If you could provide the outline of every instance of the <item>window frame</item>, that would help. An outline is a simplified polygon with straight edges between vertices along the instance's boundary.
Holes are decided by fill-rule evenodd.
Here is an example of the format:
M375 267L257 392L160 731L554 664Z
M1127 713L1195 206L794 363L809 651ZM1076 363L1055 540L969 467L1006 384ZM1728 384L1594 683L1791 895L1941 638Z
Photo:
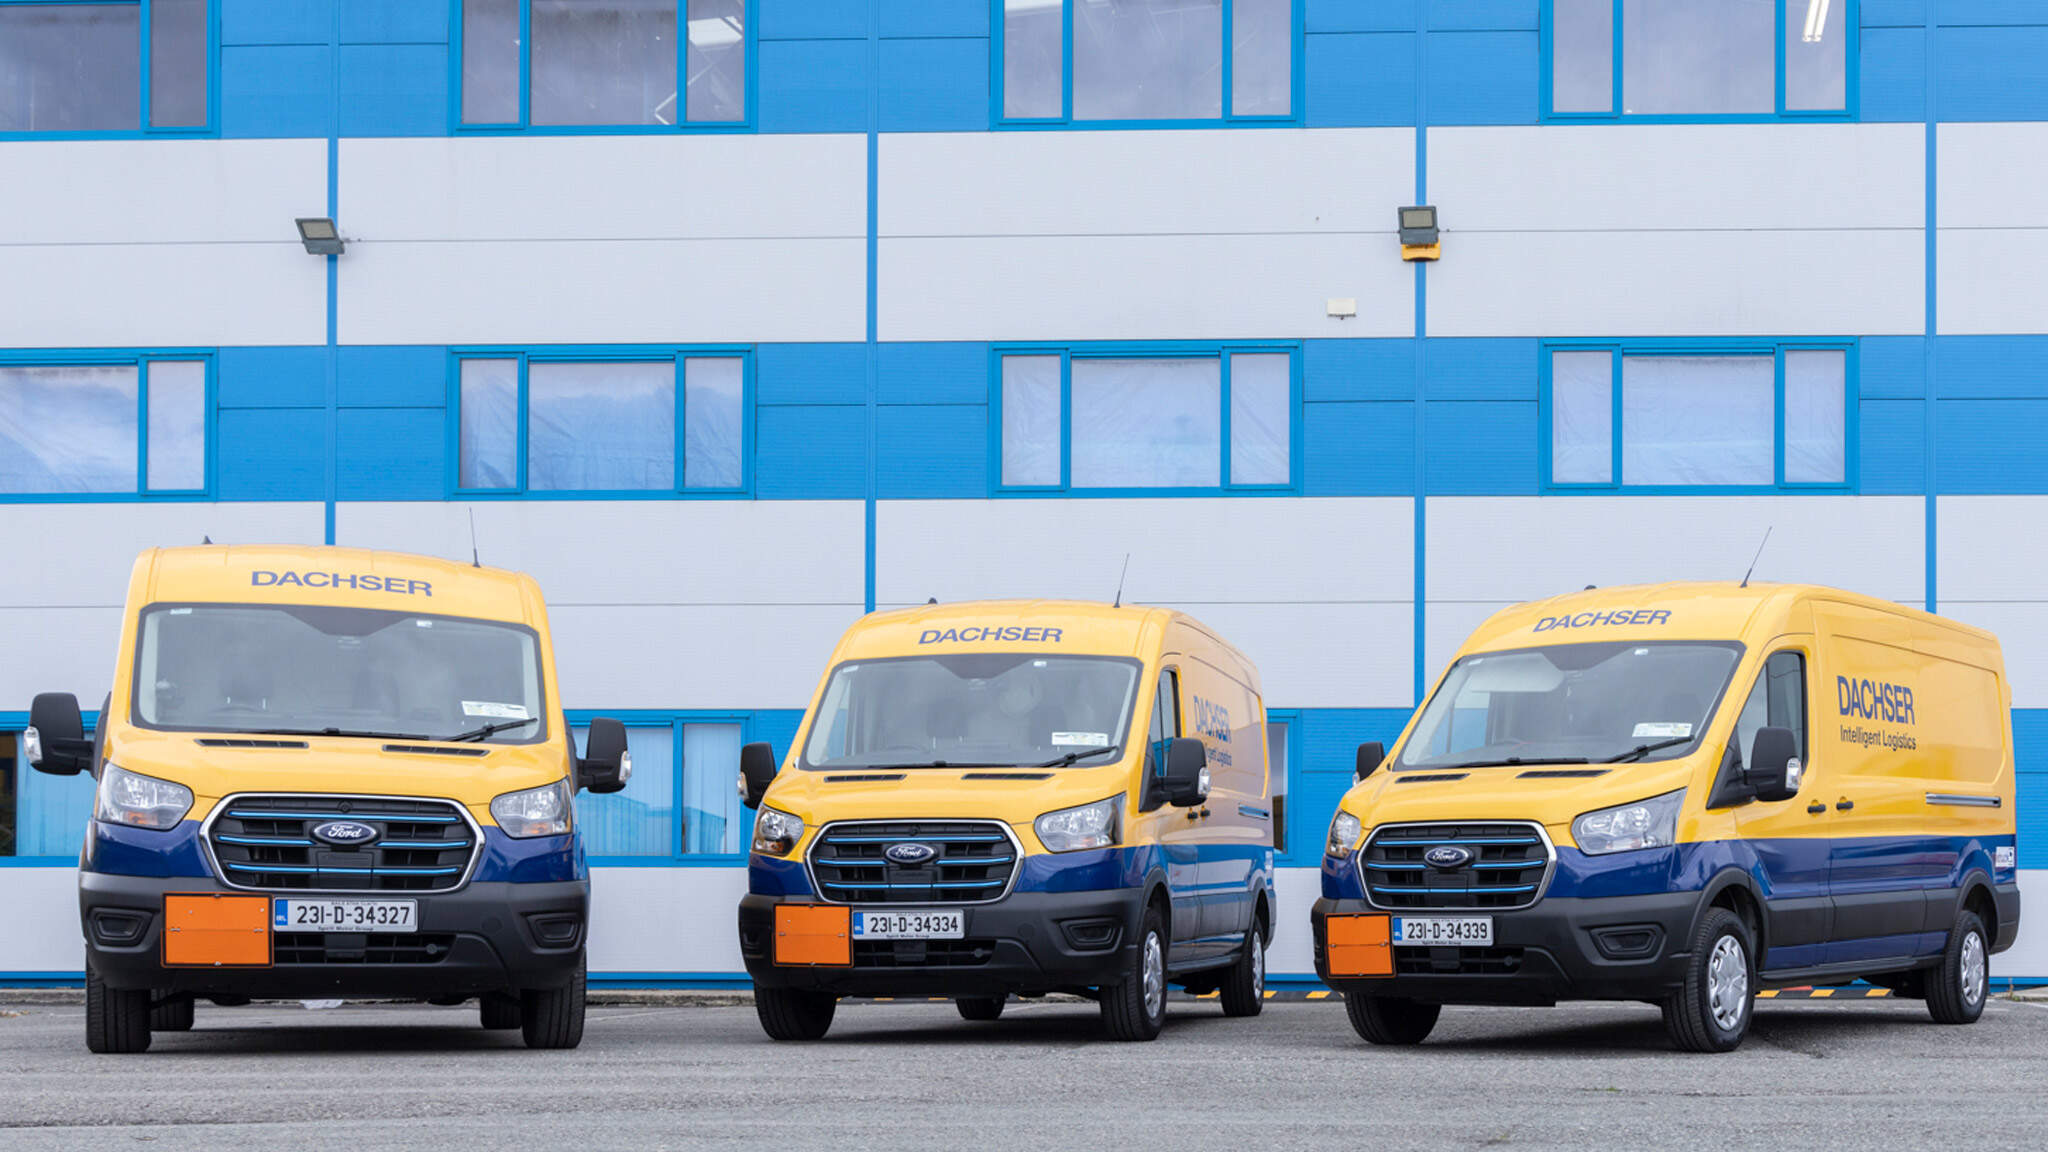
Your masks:
M755 356L751 345L690 345L686 346L577 346L465 346L450 348L447 380L445 494L448 499L588 500L669 499L752 499L756 423ZM673 362L675 411L674 482L671 489L531 489L528 484L529 396L528 379L530 364L658 363ZM685 361L692 358L724 358L741 360L741 399L740 484L735 487L686 487L686 394ZM515 446L518 483L510 487L468 488L461 485L461 368L467 360L515 360L518 365L516 393Z
M593 718L607 717L619 720L626 728L667 728L671 730L672 758L668 769L674 786L675 808L675 832L668 856L605 856L587 853L587 863L593 867L734 867L746 865L750 854L745 847L735 853L692 853L682 850L687 828L685 801L684 727L693 724L730 724L739 726L741 745L756 740L757 719L753 712L675 709L565 709L564 714L565 734L580 753L575 728L586 728ZM742 806L742 844L751 842L751 811ZM636 777L654 767L636 762L633 769Z
M1623 0L1612 0L1611 108L1604 112L1554 111L1555 59L1554 52L1555 0L1541 0L1539 63L1540 122L1577 123L1761 123L1784 121L1854 122L1860 120L1860 0L1832 0L1843 6L1844 50L1844 107L1840 109L1789 109L1785 108L1787 83L1785 29L1788 4L1799 0L1775 0L1774 71L1774 111L1766 113L1684 113L1630 114L1623 111L1624 53Z
M743 116L733 121L691 121L687 119L688 0L677 0L677 105L682 114L674 124L537 125L531 119L532 87L532 0L520 0L520 55L517 81L519 113L518 122L466 123L463 119L464 35L463 0L447 0L450 6L449 80L448 89L449 124L453 135L651 135L755 132L758 113L759 0L745 0Z
M1004 112L1005 0L989 0L991 13L990 48L991 87L990 128L998 130L1210 129L1244 127L1297 127L1304 124L1305 76L1305 11L1308 0L1289 0L1291 28L1289 94L1290 114L1283 116L1234 115L1230 110L1233 92L1234 50L1232 35L1236 0L1222 0L1221 69L1222 116L1214 118L1153 118L1085 120L1074 118L1073 0L1062 0L1062 114L1058 117L1007 117Z
M97 366L134 366L137 372L137 447L135 486L132 491L107 492L0 493L0 504L27 503L103 503L204 501L213 499L218 481L218 352L214 349L150 349L41 352L0 348L0 367L17 368ZM152 489L148 488L149 390L149 365L154 362L201 362L205 366L202 406L202 487L187 489Z
M139 83L138 127L134 129L66 130L0 130L0 141L140 139L149 138L205 138L219 135L221 87L218 81L221 37L220 23L223 0L207 0L207 40L204 63L207 89L205 124L152 128L150 116L151 84L151 41L153 0L0 0L0 6L138 7Z
M1298 495L1303 485L1303 346L1301 341L1227 341L1217 342L1075 343L1010 343L991 345L989 371L989 491L996 497L1146 498L1151 497ZM1074 360L1206 359L1218 359L1220 416L1218 485L1206 486L1075 487L1072 482L1072 367ZM1289 358L1288 450L1289 478L1285 484L1232 484L1230 470L1232 447L1230 358L1246 354L1286 354ZM1003 416L1003 361L1006 356L1057 356L1060 360L1060 483L1056 485L1008 485L1002 480Z
M28 712L0 712L0 730L14 734L17 739L14 788L15 800L14 819L15 849L19 849L23 814L27 809L29 789L25 783L31 775L40 775L39 770L32 767L20 753L19 736L28 726L29 716ZM19 855L0 855L0 868L76 868L79 862L79 852L73 850L61 854ZM81 711L84 735L90 740L96 735L100 717L99 711L95 709ZM97 770L82 772L75 777L50 777L51 780L92 780L96 791ZM87 820L80 825L81 834L91 826L91 801L87 801Z
M1539 492L1548 495L1675 495L1854 494L1859 491L1859 341L1854 338L1788 338L1782 339L1688 338L1676 339L1548 340L1539 344ZM1772 484L1720 485L1629 484L1623 473L1623 361L1631 357L1746 356L1772 356L1774 373L1774 480ZM1797 482L1785 480L1786 353L1803 351L1838 351L1843 353L1843 479L1838 482ZM1610 391L1610 479L1605 482L1560 482L1553 480L1553 355L1559 352L1608 352L1611 360Z

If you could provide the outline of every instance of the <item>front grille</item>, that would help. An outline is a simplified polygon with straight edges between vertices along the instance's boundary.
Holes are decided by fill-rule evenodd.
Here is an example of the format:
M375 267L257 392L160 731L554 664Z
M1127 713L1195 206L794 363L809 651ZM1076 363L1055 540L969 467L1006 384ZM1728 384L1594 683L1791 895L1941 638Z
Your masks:
M962 904L989 902L1003 897L1017 866L1017 849L1002 824L982 821L877 821L838 823L823 829L810 850L809 860L820 897L833 902L870 904L937 903ZM938 851L929 862L909 865L887 859L885 851L898 844L922 844Z
M430 964L442 962L452 950L453 934L369 934L277 933L274 938L274 964L279 965L352 965Z
M1394 953L1395 970L1397 975L1510 975L1518 972L1522 966L1524 950L1520 948L1490 947L1486 948L1397 948Z
M477 834L459 806L447 801L311 795L234 797L224 802L208 828L208 841L225 884L241 888L306 891L438 892L461 885L477 849ZM379 832L373 842L362 846L332 846L312 839L310 829L333 819L367 824Z
M994 955L994 941L990 939L949 939L920 941L853 941L853 967L870 969L888 968L969 967L986 965Z
M1469 822L1381 827L1376 830L1359 856L1359 869L1369 900L1379 907L1397 910L1461 909L1501 910L1525 907L1538 901L1550 862L1549 848L1536 825L1524 823ZM1445 846L1461 847L1473 853L1469 861L1447 869L1425 861L1431 849Z

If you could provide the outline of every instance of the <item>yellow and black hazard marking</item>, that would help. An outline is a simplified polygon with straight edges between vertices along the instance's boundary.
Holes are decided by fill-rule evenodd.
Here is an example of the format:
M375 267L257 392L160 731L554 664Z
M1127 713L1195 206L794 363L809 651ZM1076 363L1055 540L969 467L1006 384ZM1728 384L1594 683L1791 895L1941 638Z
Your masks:
M1756 993L1758 999L1855 999L1891 997L1893 993L1889 989L1866 986L1845 986L1841 987L1800 987L1761 990Z

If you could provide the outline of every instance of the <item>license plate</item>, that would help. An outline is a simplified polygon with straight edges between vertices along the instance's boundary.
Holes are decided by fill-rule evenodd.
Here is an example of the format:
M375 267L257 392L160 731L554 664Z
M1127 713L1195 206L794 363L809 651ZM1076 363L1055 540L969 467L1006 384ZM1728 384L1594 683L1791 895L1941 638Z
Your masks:
M913 912L853 912L852 935L854 939L883 940L956 939L964 937L964 912L957 909Z
M1485 947L1493 945L1493 925L1491 917L1393 917L1391 943L1398 946L1457 946Z
M284 932L411 933L417 930L417 902L412 900L325 899L316 898L275 898L273 902L273 930Z

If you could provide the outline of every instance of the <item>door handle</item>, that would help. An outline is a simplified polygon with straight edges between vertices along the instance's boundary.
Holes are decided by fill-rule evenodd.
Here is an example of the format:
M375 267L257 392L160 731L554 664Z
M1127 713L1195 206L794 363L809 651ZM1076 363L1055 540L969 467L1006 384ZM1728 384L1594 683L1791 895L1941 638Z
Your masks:
M1839 811L1846 811L1852 809L1854 805L1853 801L1845 798L1836 803L1835 808Z
M1820 814L1826 812L1826 805L1821 802L1814 802L1808 805L1807 810L1809 814Z

